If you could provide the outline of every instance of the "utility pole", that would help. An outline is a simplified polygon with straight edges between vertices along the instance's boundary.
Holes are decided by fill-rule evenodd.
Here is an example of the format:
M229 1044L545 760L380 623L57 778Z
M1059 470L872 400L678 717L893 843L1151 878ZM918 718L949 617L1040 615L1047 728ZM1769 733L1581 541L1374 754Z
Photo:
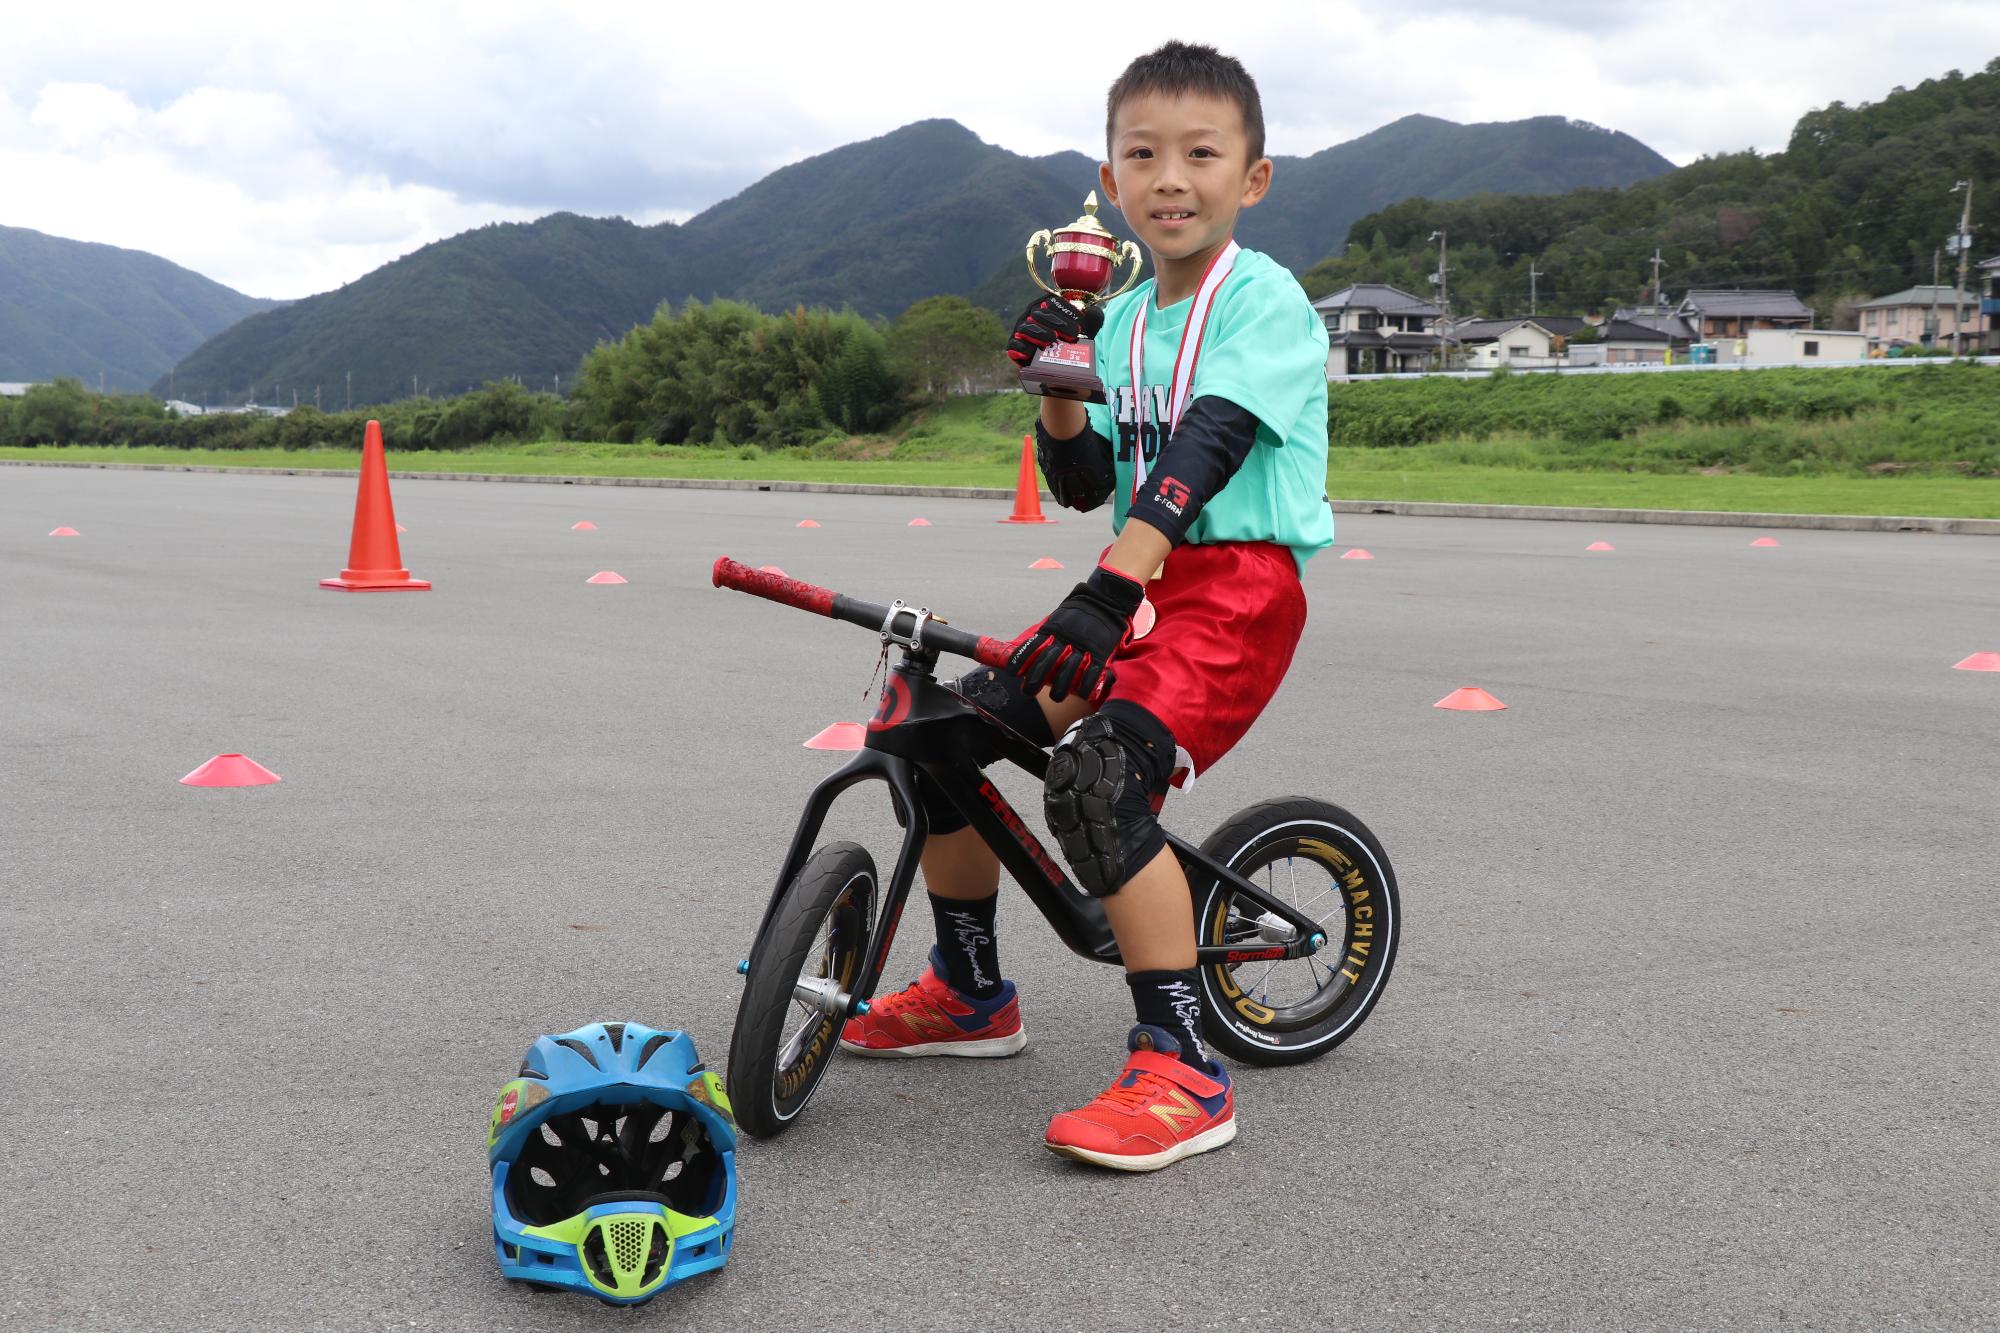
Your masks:
M1970 245L1970 219L1972 204L1973 183L1969 178L1956 183L1952 192L1964 189L1965 198L1956 239L1958 259L1954 312L1954 329L1952 341L1952 353L1955 358L1961 354L1961 342L1964 324L1963 315L1965 299L1965 288Z
M346 393L346 406L345 410L351 412L352 408L352 375L350 370L345 371Z
M1530 299L1530 316L1537 314L1537 278L1542 275L1536 268L1534 260L1531 259L1529 275L1531 284Z
M1652 269L1653 314L1657 315L1662 313L1663 295L1660 282L1660 272L1663 262L1657 245L1656 250L1650 261Z

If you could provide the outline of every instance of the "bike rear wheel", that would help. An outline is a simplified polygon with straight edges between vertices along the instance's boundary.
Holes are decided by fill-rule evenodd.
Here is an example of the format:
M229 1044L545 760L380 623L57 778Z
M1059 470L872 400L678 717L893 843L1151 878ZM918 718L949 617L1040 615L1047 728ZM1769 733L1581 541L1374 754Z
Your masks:
M1318 1057L1350 1037L1379 1001L1395 957L1402 919L1394 872L1380 844L1367 827L1343 808L1311 798L1291 797L1257 803L1234 816L1206 839L1203 852L1319 923L1329 942L1318 954L1292 960L1208 965L1200 969L1204 1000L1204 1033L1216 1048L1234 1059L1260 1065L1292 1064ZM1253 950L1275 942L1260 919L1264 910L1217 878L1194 876L1198 942Z
M839 841L815 852L786 887L769 925L755 943L730 1047L727 1085L739 1125L755 1137L768 1138L783 1132L802 1112L832 1060L844 1018L827 1012L807 996L815 989L846 995L864 968L878 886L875 863L864 847Z

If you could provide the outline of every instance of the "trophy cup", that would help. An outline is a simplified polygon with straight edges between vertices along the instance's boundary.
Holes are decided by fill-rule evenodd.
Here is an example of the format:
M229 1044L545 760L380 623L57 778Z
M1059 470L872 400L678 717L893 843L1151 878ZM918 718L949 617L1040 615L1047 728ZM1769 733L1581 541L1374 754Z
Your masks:
M1027 241L1026 258L1031 276L1039 287L1066 300L1079 311L1129 290L1137 280L1143 258L1135 241L1120 242L1096 219L1097 197L1093 190L1085 200L1083 215L1063 229L1037 231ZM1056 342L1041 350L1019 374L1020 387L1028 393L1085 402L1107 403L1106 391L1095 370L1094 346L1087 337L1072 343ZM1106 291L1121 264L1130 261L1131 272L1116 292ZM1048 252L1052 284L1043 278L1037 266L1037 249Z

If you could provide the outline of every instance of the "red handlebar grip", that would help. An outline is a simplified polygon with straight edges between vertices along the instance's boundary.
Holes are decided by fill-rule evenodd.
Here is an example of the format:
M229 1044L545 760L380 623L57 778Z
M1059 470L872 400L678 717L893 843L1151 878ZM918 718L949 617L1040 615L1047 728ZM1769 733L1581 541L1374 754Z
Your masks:
M1008 642L981 635L977 640L977 650L974 656L981 664L998 669L1007 669L1011 655L1011 647Z
M725 556L717 559L713 568L712 581L715 586L733 589L825 616L831 616L835 594L830 590L785 576L752 568Z

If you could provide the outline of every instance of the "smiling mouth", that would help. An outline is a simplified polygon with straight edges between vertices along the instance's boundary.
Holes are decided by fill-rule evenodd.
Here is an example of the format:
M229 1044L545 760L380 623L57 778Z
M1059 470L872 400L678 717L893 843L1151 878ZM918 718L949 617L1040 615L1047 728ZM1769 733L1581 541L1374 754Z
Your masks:
M1153 220L1167 222L1190 220L1194 215L1191 211L1181 210L1162 210L1151 213Z

